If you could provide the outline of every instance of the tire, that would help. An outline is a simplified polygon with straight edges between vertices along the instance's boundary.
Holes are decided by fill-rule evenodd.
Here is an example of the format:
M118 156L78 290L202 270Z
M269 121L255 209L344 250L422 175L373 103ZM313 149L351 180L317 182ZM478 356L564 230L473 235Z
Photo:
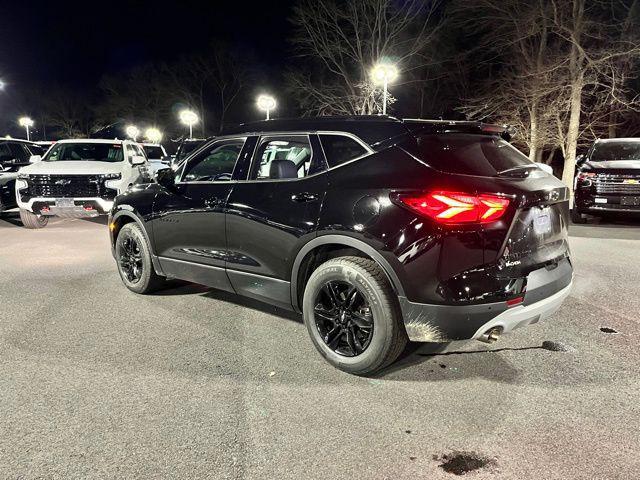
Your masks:
M19 213L21 221L24 227L30 229L37 229L44 228L48 223L49 218L43 215L35 214L32 212L24 209L20 209Z
M357 257L340 257L326 261L313 272L304 290L303 305L303 319L313 343L323 357L336 368L355 375L371 375L383 369L395 361L403 351L408 341L396 295L383 271L373 260Z
M572 208L570 213L571 221L575 224L584 224L588 221L587 220L585 215L581 213L576 208Z
M119 274L125 286L130 290L136 293L143 294L151 293L163 287L165 283L165 278L156 274L152 262L150 249L145 236L140 227L135 223L128 223L123 226L119 232L116 241L115 249L117 266Z

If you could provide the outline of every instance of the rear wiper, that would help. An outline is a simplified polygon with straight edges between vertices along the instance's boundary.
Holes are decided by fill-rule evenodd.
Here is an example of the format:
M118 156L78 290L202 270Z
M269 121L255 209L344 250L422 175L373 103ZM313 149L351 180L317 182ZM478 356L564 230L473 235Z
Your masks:
M498 173L499 176L509 176L513 173L517 173L523 171L521 170L526 170L540 168L535 165L536 164L533 164L529 165L521 165L503 170L499 172Z

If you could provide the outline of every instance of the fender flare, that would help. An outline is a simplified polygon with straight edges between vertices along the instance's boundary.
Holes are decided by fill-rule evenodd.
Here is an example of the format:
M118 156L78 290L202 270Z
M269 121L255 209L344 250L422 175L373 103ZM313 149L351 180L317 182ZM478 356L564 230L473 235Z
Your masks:
M387 260L375 249L370 245L363 241L356 238L344 235L329 234L316 237L305 244L299 251L293 264L291 275L291 297L292 305L296 311L302 311L298 302L298 287L297 289L299 271L302 262L309 252L320 246L330 244L335 244L357 249L369 256L382 268L396 294L400 296L404 296L404 290L398 276Z
M140 217L132 210L122 209L113 214L111 222L116 222L119 218L124 217L132 219L140 228L151 251L151 258L154 269L158 275L165 276L157 256L153 252L154 248L144 223ZM116 240L110 230L112 241L112 253L115 258L115 242Z

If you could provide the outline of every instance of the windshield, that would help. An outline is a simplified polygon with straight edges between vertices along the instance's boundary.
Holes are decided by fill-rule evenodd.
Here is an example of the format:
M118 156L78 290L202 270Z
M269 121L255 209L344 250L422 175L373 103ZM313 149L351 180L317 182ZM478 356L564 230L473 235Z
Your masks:
M145 146L147 145L143 146L143 147L148 159L161 159L164 157L164 153L161 146Z
M113 162L120 162L124 160L122 144L96 143L58 143L51 148L43 160L44 161L90 161Z
M444 133L446 134L419 134L400 145L412 154L435 169L448 173L483 176L495 176L507 170L529 166L533 166L532 162L524 155L507 142L494 136L471 134Z
M615 142L597 143L594 148L590 158L591 161L613 161L636 160L640 160L640 141L636 142Z

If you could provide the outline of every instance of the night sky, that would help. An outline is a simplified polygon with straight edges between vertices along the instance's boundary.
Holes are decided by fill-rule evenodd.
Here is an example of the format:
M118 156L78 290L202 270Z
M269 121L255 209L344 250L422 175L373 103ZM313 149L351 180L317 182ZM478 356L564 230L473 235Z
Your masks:
M81 89L93 89L104 74L111 74L153 61L172 61L181 54L203 51L212 39L228 41L241 51L251 52L266 68L265 74L274 84L280 81L279 74L291 49L286 40L292 27L288 20L291 2L285 1L258 3L239 1L196 1L168 2L158 1L102 2L86 1L0 0L0 78L7 84L4 92L0 92L0 123L4 109L6 118L11 102L10 96L19 93L22 85L42 86L57 85Z
M240 1L195 1L169 2L157 1L105 2L81 1L3 0L0 10L0 74L10 82L46 79L51 82L82 87L95 85L103 74L112 73L151 61L170 60L182 53L188 53L202 49L214 38L225 40L254 51L271 65L282 61L288 47L286 39L291 27L287 19L290 12L290 2L282 1L256 4Z

